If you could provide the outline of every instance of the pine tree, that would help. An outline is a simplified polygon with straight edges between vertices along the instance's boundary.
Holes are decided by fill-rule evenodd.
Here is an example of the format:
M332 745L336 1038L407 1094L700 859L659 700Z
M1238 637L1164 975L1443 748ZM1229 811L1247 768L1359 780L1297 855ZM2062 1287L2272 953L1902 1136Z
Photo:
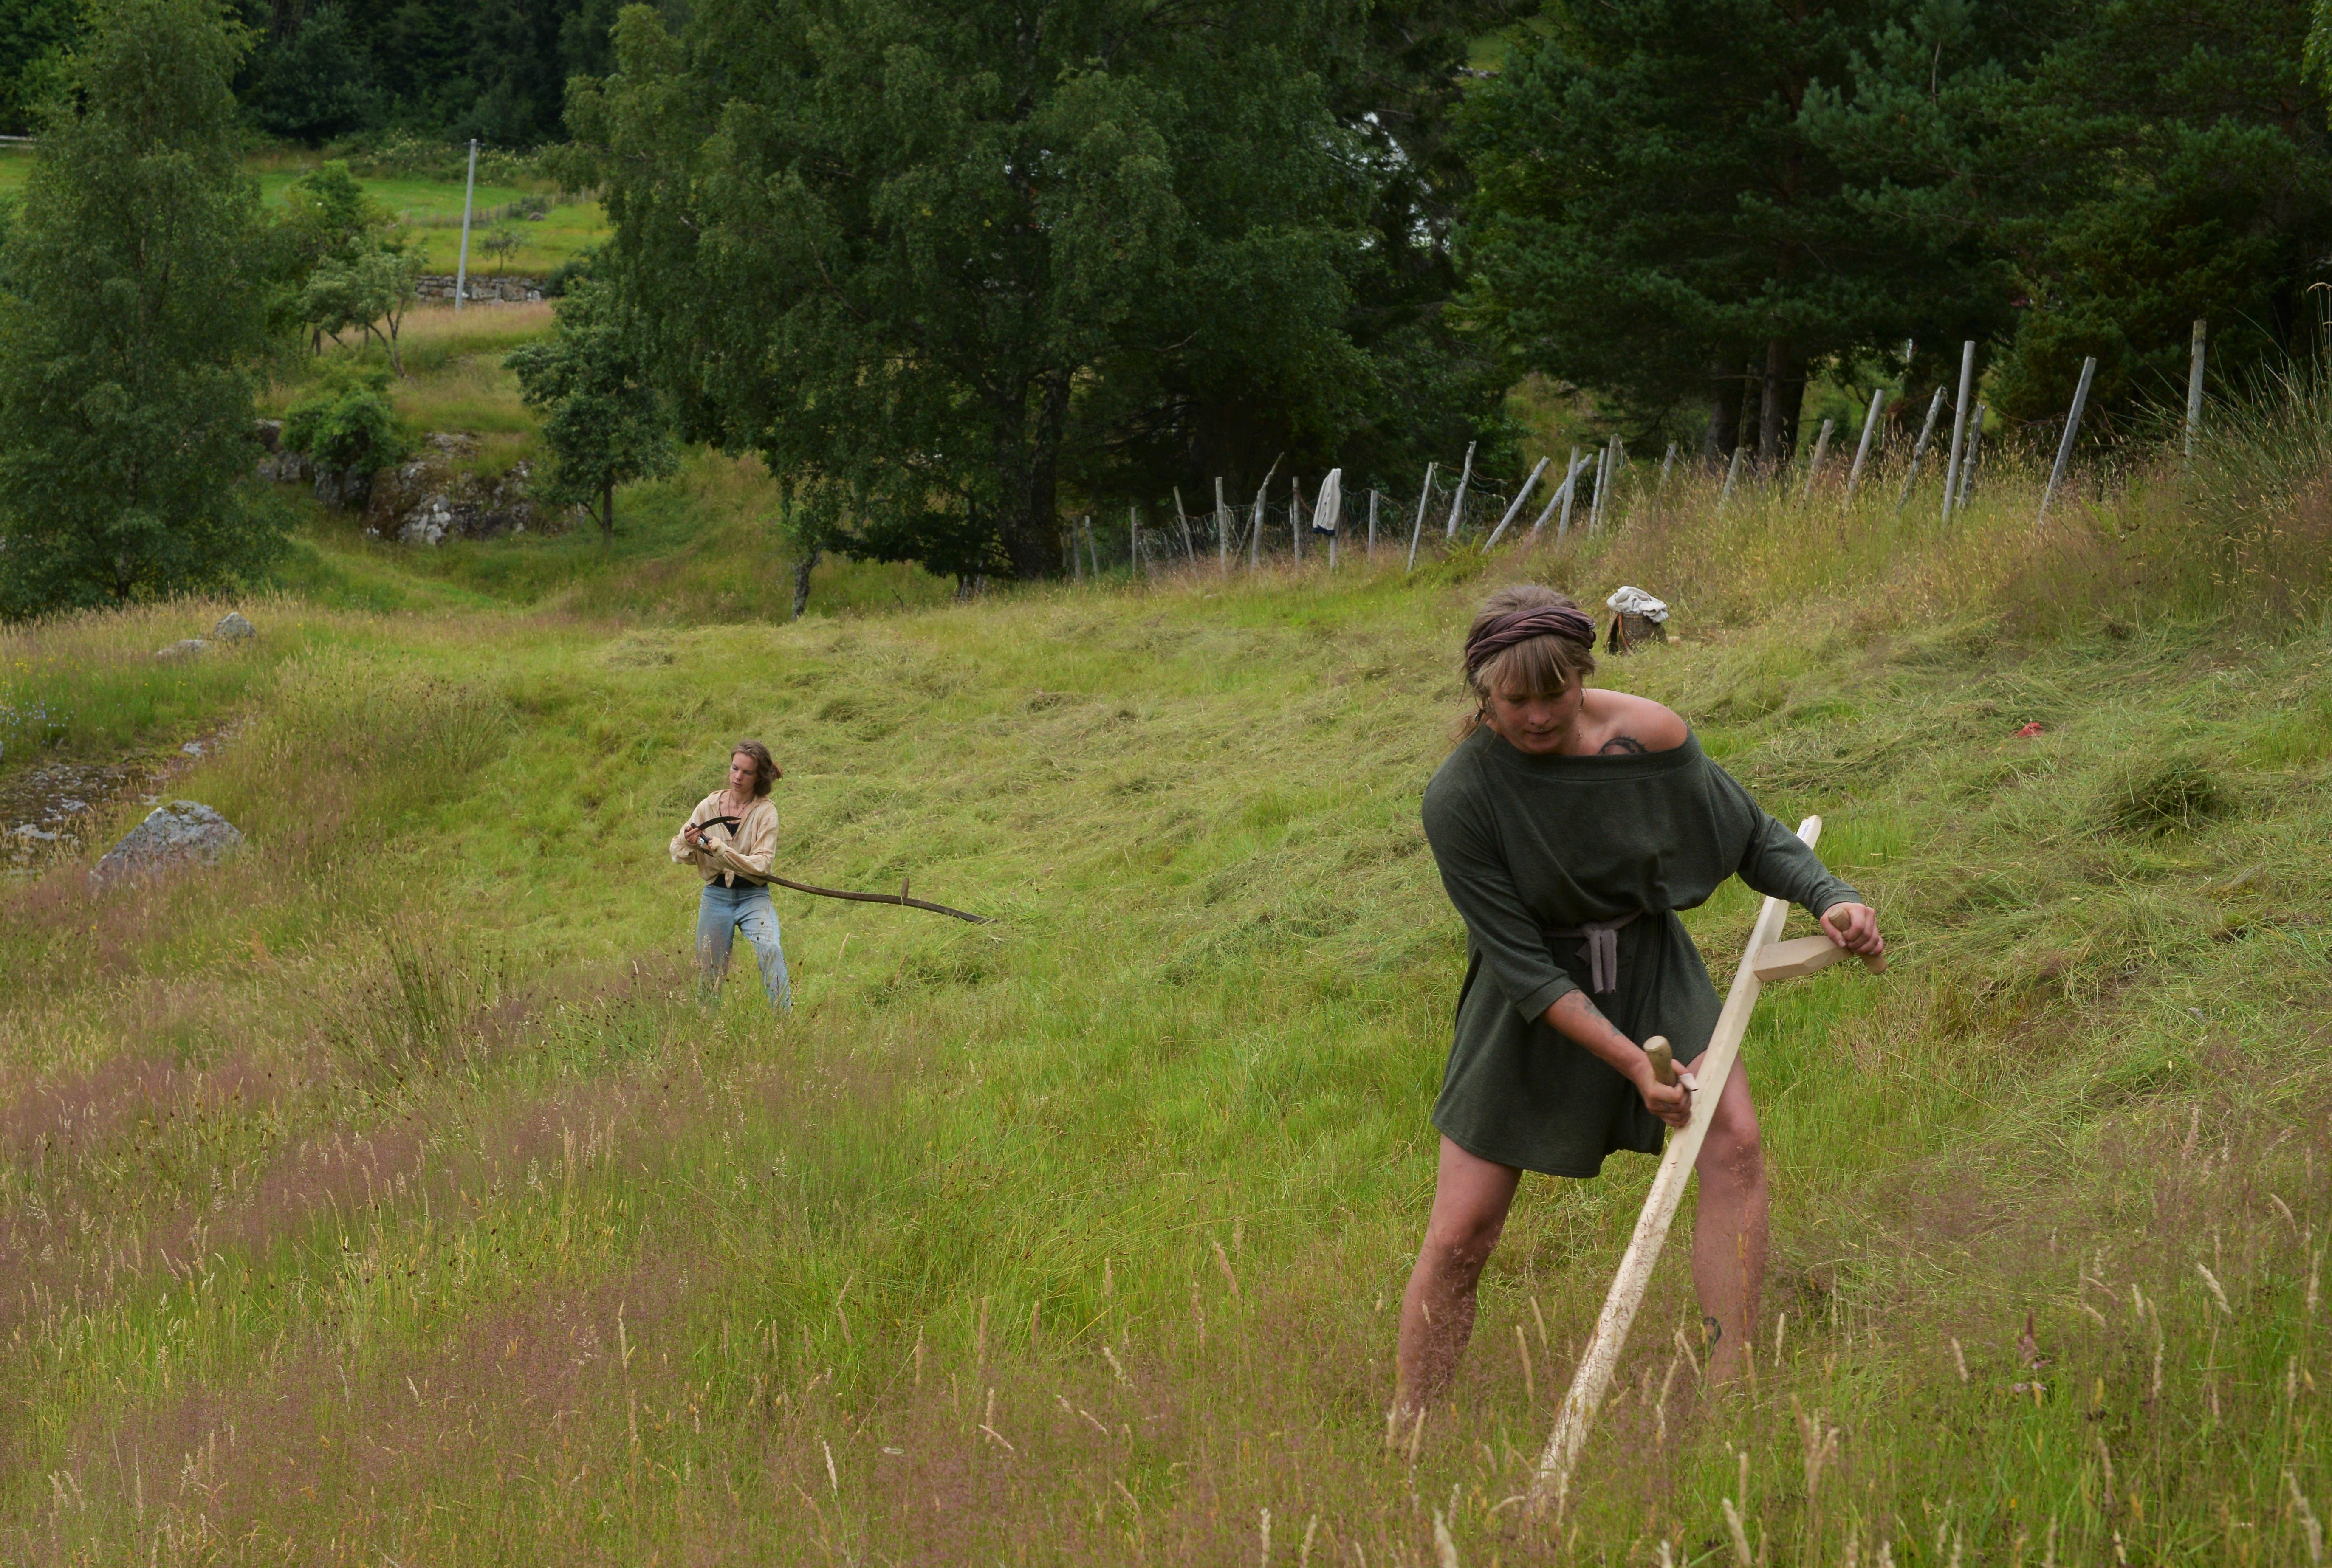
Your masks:
M9 284L0 301L0 612L16 616L223 587L261 572L281 547L280 528L253 508L244 481L255 458L250 366L265 341L256 184L239 171L231 79L247 39L214 0L100 0L71 68L70 89L51 113L1 273Z
M1469 108L1467 139L1481 190L1469 207L1468 251L1478 282L1470 311L1513 347L1524 366L1614 395L1635 421L1657 426L1702 405L1714 406L1705 450L1714 458L1741 440L1768 466L1791 456L1808 373L1827 360L1898 349L1906 336L1943 339L2005 292L1968 239L1875 213L1869 196L1881 179L1861 162L1857 92L1882 43L1901 34L1902 0L1615 0L1597 7L1562 3ZM1987 62L1964 53L1929 87L1939 91ZM1918 178L1949 183L1949 164Z

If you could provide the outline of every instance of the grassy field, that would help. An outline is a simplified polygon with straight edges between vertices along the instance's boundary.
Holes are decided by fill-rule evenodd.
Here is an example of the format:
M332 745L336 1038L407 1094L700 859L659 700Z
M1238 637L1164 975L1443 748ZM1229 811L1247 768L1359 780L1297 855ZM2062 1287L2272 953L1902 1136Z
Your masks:
M607 237L606 221L597 201L567 199L556 190L482 183L475 190L470 267L476 276L540 276ZM463 182L403 177L363 177L367 192L418 230L431 271L448 273L455 271L464 194ZM280 206L284 189L319 161L314 158L272 153L253 162L265 205ZM20 194L29 177L34 154L29 146L0 146L0 200ZM518 243L507 255L496 258L484 248L485 238L495 227L506 228ZM512 215L512 209L530 197L540 197L550 205L540 220Z
M0 1452L5 1554L23 1563L2314 1563L2332 1490L2314 1334L2323 1319L2332 729L2322 623L2217 609L2111 550L2207 503L2170 479L2076 496L2045 532L2005 479L1949 532L1913 512L1740 501L1720 518L1697 488L1562 549L1176 578L769 623L684 598L659 617L592 601L588 576L516 588L539 541L412 560L317 531L310 588L246 604L258 642L191 666L147 656L222 607L164 606L0 636L0 700L66 755L172 754L189 737L231 736L170 785L237 821L250 843L218 870L101 900L76 861L0 890ZM1560 1528L1523 1518L1518 1495L1652 1169L1622 1156L1598 1182L1527 1182L1451 1404L1387 1448L1392 1315L1430 1193L1435 1092L1463 952L1416 818L1459 705L1456 641L1481 593L1520 575L1599 595L1629 579L1669 594L1683 640L1606 664L1603 680L1669 701L1777 815L1825 814L1824 856L1882 909L1897 961L1883 980L1840 970L1770 990L1745 1051L1774 1162L1776 1260L1751 1384L1700 1386L1679 1227ZM701 1015L685 966L693 885L663 843L744 733L779 752L785 871L827 885L896 887L997 916L991 926L783 895L798 1011L774 1021L747 982ZM702 463L671 484L708 561L749 549L719 518L750 478ZM1688 921L1723 973L1754 908L1736 884Z

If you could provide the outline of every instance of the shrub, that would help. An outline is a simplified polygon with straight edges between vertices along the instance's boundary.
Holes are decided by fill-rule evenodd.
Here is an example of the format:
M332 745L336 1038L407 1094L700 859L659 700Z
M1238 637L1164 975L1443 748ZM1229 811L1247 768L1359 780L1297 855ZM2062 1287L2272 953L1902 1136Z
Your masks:
M320 468L339 472L367 473L401 460L412 445L386 394L389 373L386 368L336 364L326 367L320 384L294 403L287 412L282 433L283 445L310 456Z

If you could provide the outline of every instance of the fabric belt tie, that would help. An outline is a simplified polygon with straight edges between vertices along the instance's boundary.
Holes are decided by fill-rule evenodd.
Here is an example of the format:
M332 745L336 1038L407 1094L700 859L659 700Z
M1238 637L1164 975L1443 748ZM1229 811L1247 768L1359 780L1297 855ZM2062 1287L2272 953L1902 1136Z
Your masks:
M1610 994L1617 990L1617 932L1635 921L1644 912L1637 911L1610 921L1584 923L1578 927L1546 931L1545 935L1550 940L1582 940L1582 956L1587 960L1591 973L1591 991L1597 995Z

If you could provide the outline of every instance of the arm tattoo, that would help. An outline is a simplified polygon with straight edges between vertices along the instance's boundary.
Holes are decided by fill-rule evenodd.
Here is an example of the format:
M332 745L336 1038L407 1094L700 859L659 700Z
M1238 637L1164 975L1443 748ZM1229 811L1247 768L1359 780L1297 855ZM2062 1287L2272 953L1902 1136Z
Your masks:
M1599 750L1599 755L1630 754L1648 754L1648 748L1637 738L1628 735L1619 735L1606 741Z

